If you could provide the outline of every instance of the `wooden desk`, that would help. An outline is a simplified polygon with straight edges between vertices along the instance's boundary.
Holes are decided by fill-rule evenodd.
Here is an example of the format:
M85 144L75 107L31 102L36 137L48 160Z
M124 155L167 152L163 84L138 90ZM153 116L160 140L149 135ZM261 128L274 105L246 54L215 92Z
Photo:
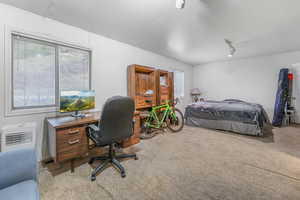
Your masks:
M86 156L88 155L89 140L86 134L86 128L89 124L93 124L98 122L100 118L100 113L89 114L83 118L75 118L70 116L64 117L47 118L48 126L49 150L51 157L55 160L53 161L57 163L69 160L71 160L71 170L73 173L74 169L73 163L75 158Z
M53 159L55 163L63 162L69 160L71 161L71 171L74 172L74 159L81 157L88 156L89 150L89 140L86 133L86 129L89 124L93 124L97 123L100 119L100 113L99 112L90 114L83 118L76 118L69 116L65 117L61 117L47 118L48 127L49 149L50 154ZM135 112L135 120L134 133L132 137L123 142L123 147L127 147L140 142L140 127L139 112Z

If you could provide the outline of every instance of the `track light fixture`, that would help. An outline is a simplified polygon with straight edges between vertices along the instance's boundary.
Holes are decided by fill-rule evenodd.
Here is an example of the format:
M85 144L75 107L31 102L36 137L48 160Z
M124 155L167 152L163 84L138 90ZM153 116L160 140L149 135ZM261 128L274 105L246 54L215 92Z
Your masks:
M226 44L227 44L229 48L229 52L228 57L231 57L229 58L233 57L234 53L236 52L236 48L233 46L232 41L228 40L229 39L224 39Z
M176 0L176 8L179 9L183 9L185 5L185 1L187 0Z

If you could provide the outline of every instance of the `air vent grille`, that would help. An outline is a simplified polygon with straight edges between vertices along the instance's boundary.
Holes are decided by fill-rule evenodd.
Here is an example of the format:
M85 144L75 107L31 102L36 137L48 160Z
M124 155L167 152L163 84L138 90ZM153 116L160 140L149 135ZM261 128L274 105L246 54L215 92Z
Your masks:
M36 140L36 123L22 123L24 124L20 124L8 125L0 129L0 151L4 152L17 149L26 148L30 147L31 148L35 148Z
M27 134L24 132L17 132L15 133L14 133L6 135L5 139L6 141L6 145L9 146L13 145L22 144L31 143L32 141L32 135L31 133Z

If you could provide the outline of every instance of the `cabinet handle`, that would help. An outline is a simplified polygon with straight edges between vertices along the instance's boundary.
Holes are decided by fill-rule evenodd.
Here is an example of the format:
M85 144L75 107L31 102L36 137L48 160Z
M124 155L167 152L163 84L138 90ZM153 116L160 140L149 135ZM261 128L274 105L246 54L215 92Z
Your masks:
M70 135L77 134L81 131L77 130L72 130L74 131L69 131L68 134Z
M72 145L80 142L80 140L78 139L76 140L72 140L74 141L69 140L68 143L70 145Z

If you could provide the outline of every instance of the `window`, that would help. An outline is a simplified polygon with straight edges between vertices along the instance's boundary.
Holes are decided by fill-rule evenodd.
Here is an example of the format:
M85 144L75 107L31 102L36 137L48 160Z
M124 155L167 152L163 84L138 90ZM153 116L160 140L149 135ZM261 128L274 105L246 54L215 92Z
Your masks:
M13 107L16 108L30 107L51 105L55 105L55 47L49 44L36 41L13 35Z
M90 54L88 51L84 51L77 49L66 47L59 47L59 65L60 73L59 71L60 89L63 90L88 90L90 87L90 76L89 72Z
M184 72L180 71L174 71L174 91L175 95L174 93L175 98L183 98L184 96Z
M87 50L79 49L45 41L33 39L18 35L12 34L12 108L15 109L45 107L53 107L57 105L59 92L61 90L77 90L90 89L90 62L91 52Z

